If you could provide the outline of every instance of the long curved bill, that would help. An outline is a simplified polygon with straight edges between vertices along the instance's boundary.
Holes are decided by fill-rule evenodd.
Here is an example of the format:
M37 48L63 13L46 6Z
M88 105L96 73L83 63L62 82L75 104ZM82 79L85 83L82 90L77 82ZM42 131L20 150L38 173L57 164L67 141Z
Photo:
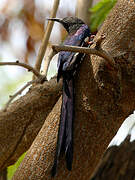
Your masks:
M47 20L60 22L61 24L62 19L58 18L47 18Z

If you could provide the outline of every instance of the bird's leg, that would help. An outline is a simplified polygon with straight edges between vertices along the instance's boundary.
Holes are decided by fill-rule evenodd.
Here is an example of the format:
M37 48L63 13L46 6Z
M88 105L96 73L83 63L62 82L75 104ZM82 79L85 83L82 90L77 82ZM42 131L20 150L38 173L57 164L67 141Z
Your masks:
M90 46L94 43L93 39L94 40L95 35L91 35L90 37L85 38L85 44L87 45L84 45L89 47Z

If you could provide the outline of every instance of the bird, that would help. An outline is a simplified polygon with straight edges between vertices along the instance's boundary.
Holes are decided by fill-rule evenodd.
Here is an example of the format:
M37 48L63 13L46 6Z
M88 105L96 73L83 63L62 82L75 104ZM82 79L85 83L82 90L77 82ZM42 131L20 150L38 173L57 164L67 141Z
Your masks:
M57 172L57 168L60 156L63 153L65 153L65 157L67 169L70 171L72 170L73 154L73 129L75 112L74 111L74 98L75 94L74 87L74 77L78 67L83 58L84 54L66 51L60 51L58 58L58 63L57 65L58 67L57 82L59 82L60 78L64 78L63 79L62 102L61 109L60 121L59 126L57 142L56 149L53 166L51 172L52 177L54 177L55 176ZM89 28L87 24L86 24L80 19L76 17L66 17L62 19L60 18L50 18L47 20L54 21L55 21L59 23L64 27L68 34L66 38L63 43L63 45L78 46L87 46L86 40L91 36L91 33Z

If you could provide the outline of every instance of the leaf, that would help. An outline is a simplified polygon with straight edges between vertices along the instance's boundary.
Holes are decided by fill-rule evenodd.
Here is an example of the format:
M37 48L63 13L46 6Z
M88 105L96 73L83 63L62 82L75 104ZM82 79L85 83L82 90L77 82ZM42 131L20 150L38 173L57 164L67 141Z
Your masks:
M11 180L12 178L12 177L20 164L24 158L26 153L24 153L18 160L14 165L8 167L8 180Z
M115 4L116 2L116 0L101 0L100 2L95 5L95 6L90 9L92 15L91 16L91 30L94 31L98 29L101 24L102 24L108 14Z

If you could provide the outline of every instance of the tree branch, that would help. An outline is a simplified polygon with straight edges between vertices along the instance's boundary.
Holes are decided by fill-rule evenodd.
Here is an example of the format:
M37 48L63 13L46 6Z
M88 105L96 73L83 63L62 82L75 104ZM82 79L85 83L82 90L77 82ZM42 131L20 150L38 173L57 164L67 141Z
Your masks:
M22 154L27 151L43 124L47 116L60 96L61 94L62 81L61 80L58 84L56 78L54 78L49 81L47 83L47 81L42 84L38 84L31 87L28 93L12 103L7 109L7 111L5 112L0 111L0 170L1 170L16 162L16 161L20 156Z
M0 62L0 66L5 65L14 65L23 67L27 69L27 70L32 72L35 76L40 77L41 75L38 71L31 66L27 64L23 63L21 63L18 61L14 62Z
M0 180L7 180L7 168L3 169L0 173Z
M35 69L39 71L41 66L42 61L47 47L48 42L52 29L54 23L53 21L49 21L47 25L47 26L43 39L39 52L37 58L35 66ZM50 18L54 18L56 15L59 4L59 1L61 0L55 0L54 3L51 13Z
M46 74L44 75L42 75L31 66L24 63L19 63L18 61L16 62L0 62L0 65L17 65L25 68L28 69L28 70L33 72L38 78L34 80L27 82L27 84L26 84L19 90L13 95L8 96L10 97L10 98L6 104L3 110L4 111L6 111L10 103L19 95L29 86L35 83L44 83L42 82L46 81Z
M43 71L45 76L47 76L48 69L51 61L53 57L56 53L56 51L55 51L52 49L51 49L48 56L46 57L44 66L44 70Z
M102 49L101 48L99 49L94 48L80 47L76 46L60 45L52 45L52 49L57 52L64 51L78 52L86 54L90 54L88 55L92 54L97 55L105 59L112 67L113 68L115 67L115 63L113 57L111 57L111 55Z
M23 92L26 88L32 84L33 84L34 80L33 80L29 82L25 85L18 91L13 95L8 96L10 97L10 98L6 104L3 110L3 111L7 111L7 109L9 105L13 100L14 99Z

